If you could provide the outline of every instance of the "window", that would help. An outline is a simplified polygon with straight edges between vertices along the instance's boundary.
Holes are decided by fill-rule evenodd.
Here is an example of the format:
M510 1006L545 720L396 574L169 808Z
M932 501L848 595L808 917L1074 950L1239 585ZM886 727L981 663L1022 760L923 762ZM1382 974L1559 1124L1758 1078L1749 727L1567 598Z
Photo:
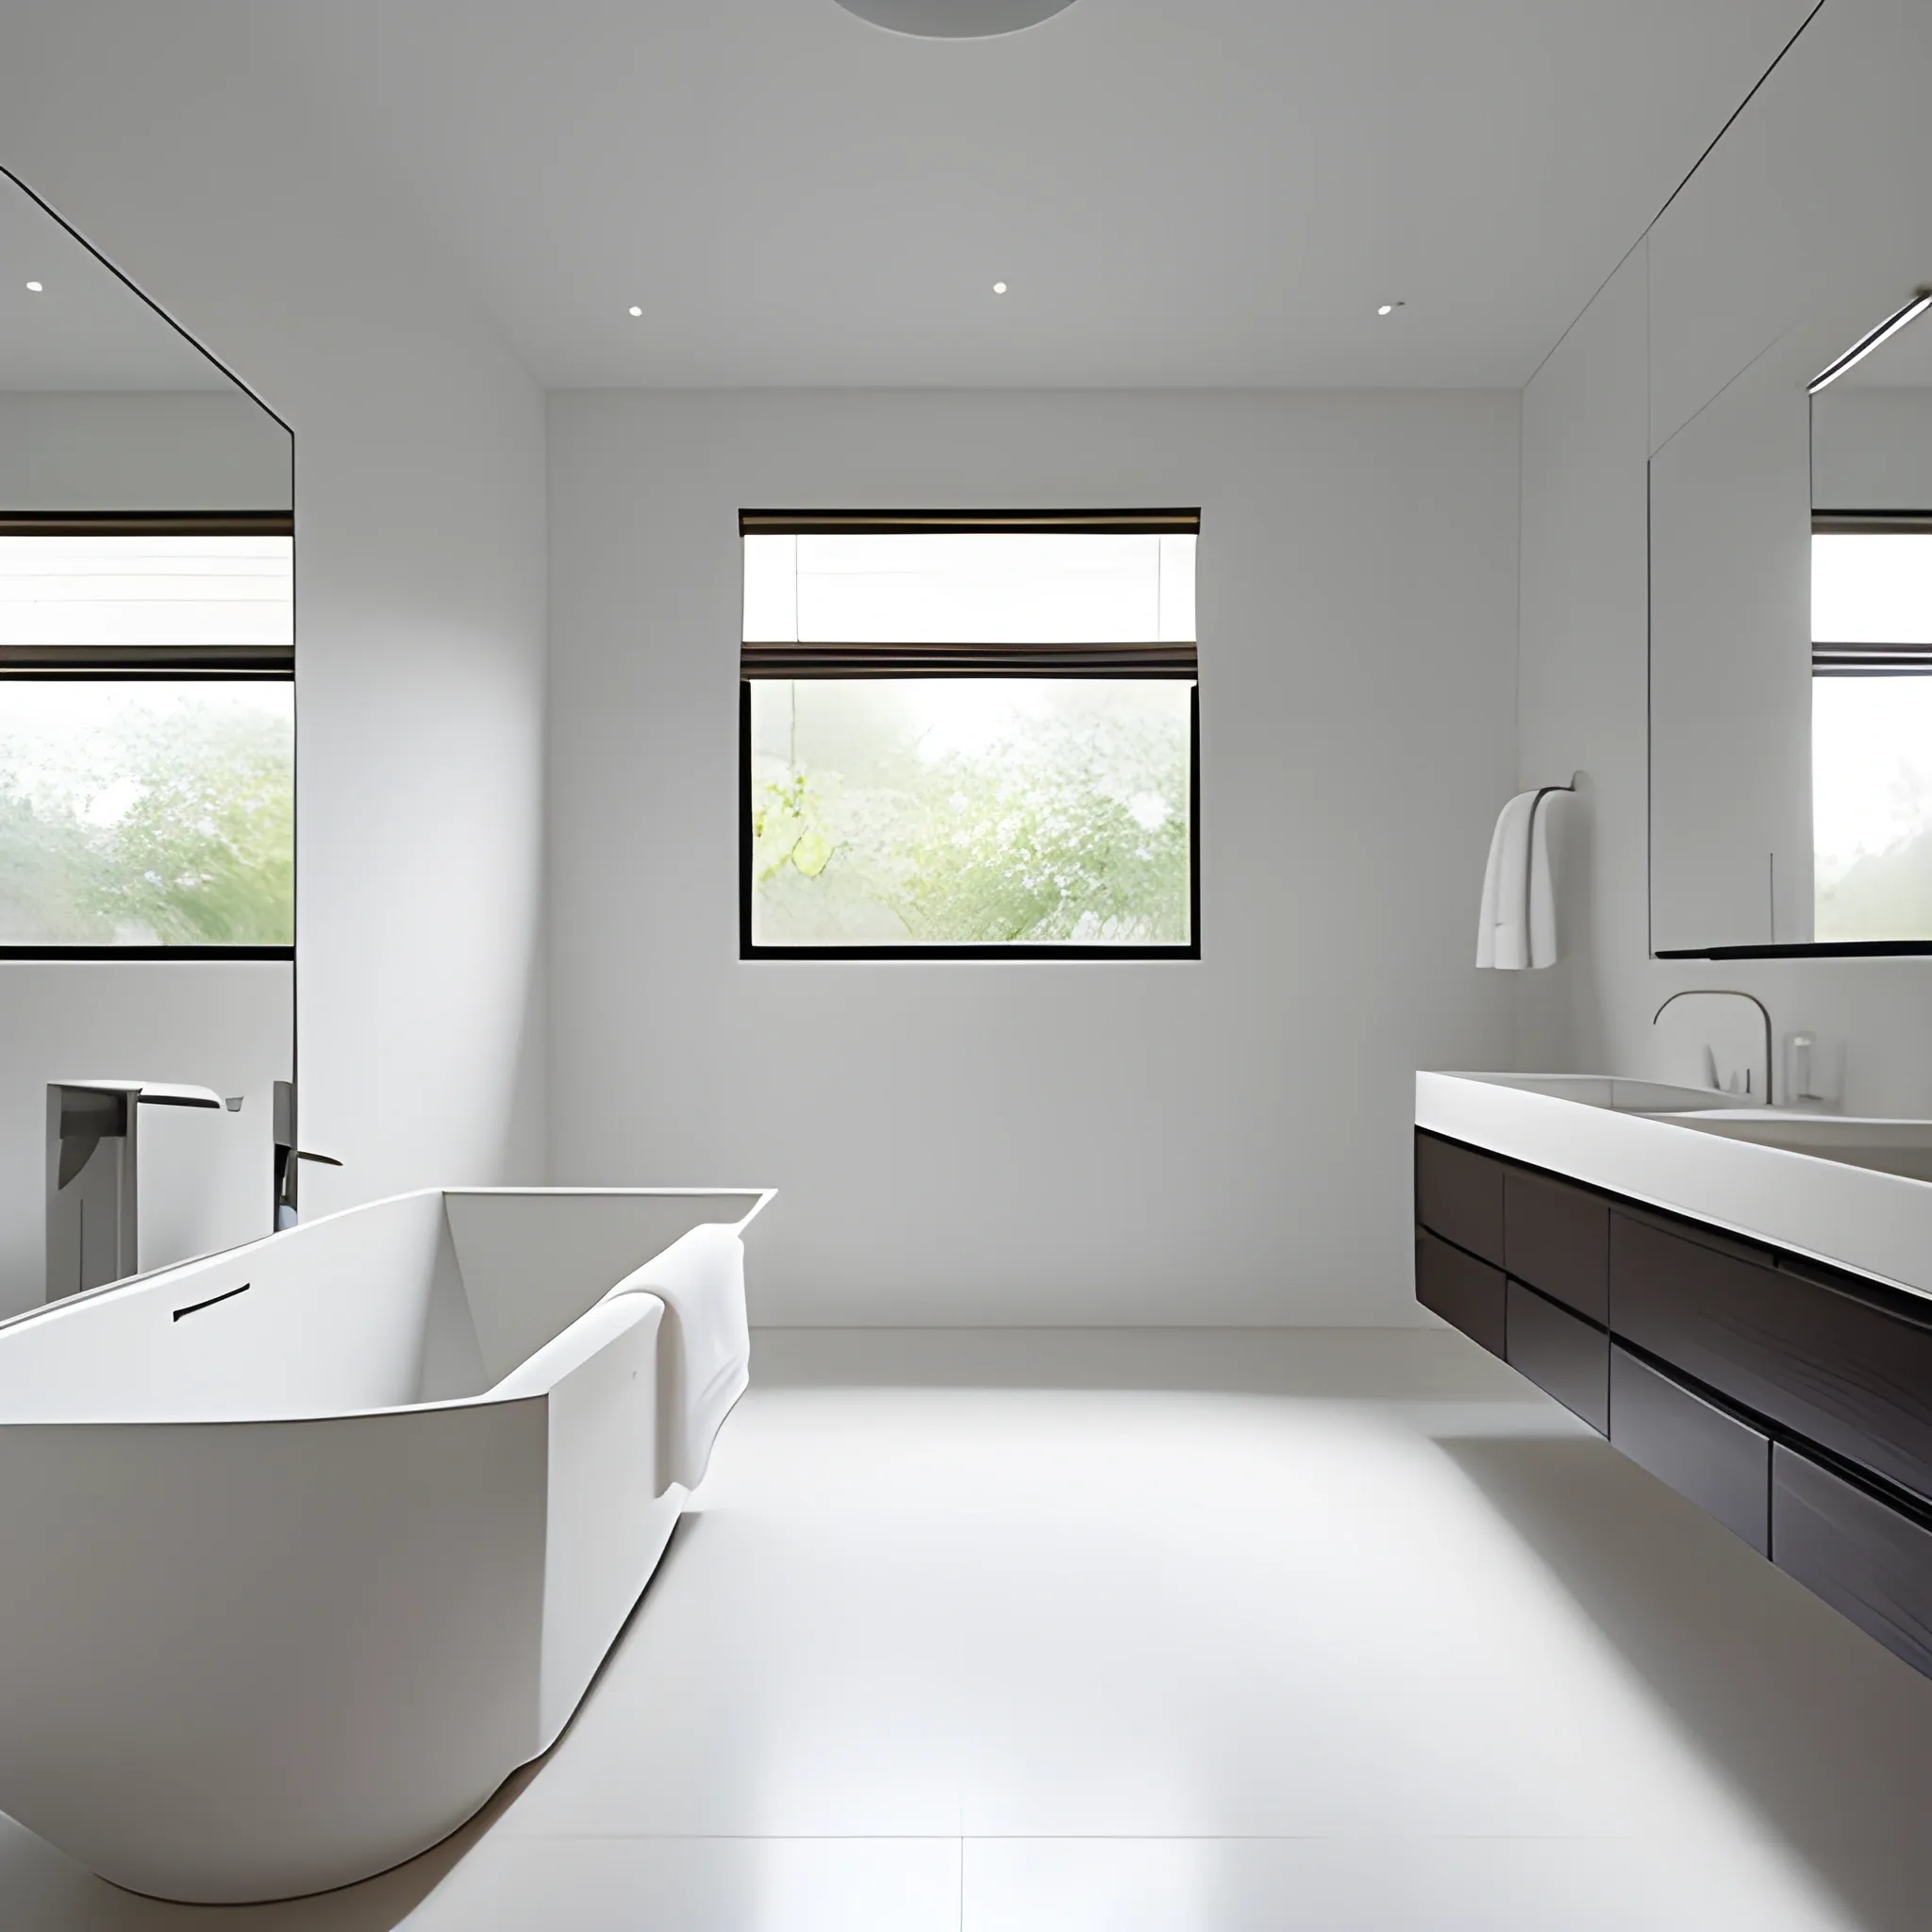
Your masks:
M1194 567L1197 511L1130 513L939 515L745 512L741 519L744 581L741 714L741 948L744 957L1198 957L1197 718Z
M1818 518L1812 538L1813 791L1816 939L1822 941L1932 938L1932 525L1921 518Z
M176 956L209 951L286 957L293 941L292 540L288 517L9 517L0 518L0 950L9 955Z

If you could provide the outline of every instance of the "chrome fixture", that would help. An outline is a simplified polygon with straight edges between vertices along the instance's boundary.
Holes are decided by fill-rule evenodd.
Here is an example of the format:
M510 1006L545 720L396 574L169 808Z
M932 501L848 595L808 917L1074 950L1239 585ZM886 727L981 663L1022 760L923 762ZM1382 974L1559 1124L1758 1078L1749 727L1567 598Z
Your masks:
M202 1087L126 1080L55 1081L47 1085L46 1141L45 1296L50 1301L132 1275L140 1268L139 1122L142 1107L160 1106L238 1111L241 1104Z
M1690 997L1720 997L1744 999L1757 1008L1762 1019L1764 1035L1764 1076L1761 1091L1754 1096L1751 1083L1751 1071L1745 1070L1745 1096L1758 1099L1760 1104L1770 1106L1773 1100L1772 1089L1774 1059L1774 1027L1768 1009L1762 1001L1753 994L1735 990L1711 988L1690 988L1673 993L1662 1002L1653 1016L1653 1026L1660 1020L1664 1011L1676 1001Z
M273 1091L273 1142L274 1227L276 1232L296 1225L299 1220L299 1162L306 1161L339 1168L344 1164L334 1157L298 1147L296 1093L293 1081L276 1080Z

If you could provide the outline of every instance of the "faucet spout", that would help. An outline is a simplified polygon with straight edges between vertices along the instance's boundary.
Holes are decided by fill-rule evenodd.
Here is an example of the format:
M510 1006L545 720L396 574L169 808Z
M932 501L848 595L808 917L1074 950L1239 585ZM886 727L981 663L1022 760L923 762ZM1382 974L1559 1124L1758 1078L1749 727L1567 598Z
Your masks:
M1773 1078L1774 1058L1774 1027L1770 1013L1764 1002L1754 994L1732 989L1692 988L1680 990L1666 997L1653 1016L1653 1026L1660 1020L1664 1011L1678 1000L1692 997L1726 997L1745 1000L1757 1008L1762 1021L1764 1040L1764 1075L1760 1104L1767 1106L1773 1105ZM1747 1070L1747 1094L1749 1091L1749 1074Z

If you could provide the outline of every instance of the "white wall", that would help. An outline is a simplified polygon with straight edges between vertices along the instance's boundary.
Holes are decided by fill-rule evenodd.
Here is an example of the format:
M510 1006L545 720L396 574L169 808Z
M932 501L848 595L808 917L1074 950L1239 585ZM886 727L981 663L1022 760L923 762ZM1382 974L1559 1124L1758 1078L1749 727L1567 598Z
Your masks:
M299 996L305 1137L347 1158L341 1174L304 1177L311 1209L414 1186L539 1175L544 1157L541 914L544 515L541 394L441 264L426 258L382 186L358 175L354 147L292 92L263 42L277 31L270 11L238 0L179 0L162 8L95 0L13 0L0 66L0 139L11 166L290 422L295 433L299 675Z
M205 391L145 392L0 391L0 509L75 511L289 509L292 471L288 431L243 394Z
M1814 504L1820 508L1910 510L1923 512L1932 508L1932 388L1868 386L1842 380L1819 396L1813 419L1812 474ZM1932 327L1923 321L1912 327Z
M551 397L554 1175L575 1183L762 1182L785 1191L758 1233L755 1318L769 1323L1394 1323L1412 1319L1407 1195L1413 1068L1498 1063L1508 1043L1508 988L1472 967L1477 891L1491 824L1514 772L1517 398L1495 393L575 393ZM741 506L1200 504L1204 958L1199 963L740 962L736 863Z
M1668 1073L1677 1065L1649 1023L1666 993L1690 984L1741 988L1766 1000L1781 1034L1803 1028L1846 1049L1844 1106L1855 1111L1932 1114L1932 959L1657 962L1647 956L1646 808L1646 458L1775 339L1800 345L1815 369L1883 312L1924 219L1927 131L1909 105L1932 57L1932 20L1918 0L1855 0L1826 8L1657 226L1620 268L1526 390L1523 415L1523 573L1519 775L1525 782L1579 766L1591 774L1586 862L1573 871L1565 914L1571 956L1556 969L1525 977L1520 1005L1519 1064L1562 1070Z

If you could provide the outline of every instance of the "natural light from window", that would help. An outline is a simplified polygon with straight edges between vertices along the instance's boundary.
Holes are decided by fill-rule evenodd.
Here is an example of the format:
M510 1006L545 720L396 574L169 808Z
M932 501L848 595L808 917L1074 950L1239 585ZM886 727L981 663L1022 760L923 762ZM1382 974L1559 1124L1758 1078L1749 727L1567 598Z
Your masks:
M749 937L754 950L1008 948L1181 951L1193 944L1194 542L1193 535L924 532L744 537ZM795 646L809 675L787 676L788 653L752 646Z
M241 661L273 665L292 642L291 540L286 536L0 535L0 945L18 947L289 946L293 937L293 685L288 673L247 672Z
M1932 667L1910 669L1917 654L1898 652L1900 670L1821 675L1813 676L1813 788L1816 939L1821 941L1932 938ZM1932 646L1932 531L1820 531L1812 538L1812 634L1815 645Z

